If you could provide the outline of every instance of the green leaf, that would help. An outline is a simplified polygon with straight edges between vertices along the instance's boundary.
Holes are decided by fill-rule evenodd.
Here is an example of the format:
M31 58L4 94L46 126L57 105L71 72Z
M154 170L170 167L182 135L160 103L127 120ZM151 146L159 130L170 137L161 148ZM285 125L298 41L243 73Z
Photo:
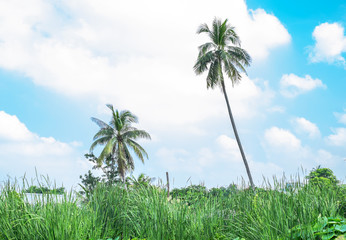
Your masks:
M322 240L327 240L332 239L335 235L335 233L328 233L330 234L326 234L322 236Z
M334 221L335 222L340 222L343 220L339 218L328 217L328 222L330 223Z
M343 233L346 232L346 225L337 225L335 228L335 230Z
M325 217L321 218L319 216L318 221L313 227L313 231L315 232L319 232L322 231L325 226L327 225L328 221L329 220Z

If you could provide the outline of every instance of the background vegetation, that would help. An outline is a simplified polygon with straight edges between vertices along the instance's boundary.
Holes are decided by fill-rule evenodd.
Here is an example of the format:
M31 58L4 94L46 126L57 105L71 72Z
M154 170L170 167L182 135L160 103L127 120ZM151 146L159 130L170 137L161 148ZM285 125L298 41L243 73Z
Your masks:
M64 194L65 190L65 188L63 187L51 189L45 186L39 186L41 187L34 186L30 186L23 192L28 193L35 193L40 194L44 193L59 194L61 195Z
M334 239L345 234L345 201L346 191L342 184L325 185L309 183L310 174L305 180L296 178L295 181L277 180L272 184L266 182L261 188L249 189L233 185L226 188L216 188L208 189L200 185L192 185L185 188L173 190L169 199L164 186L152 186L150 182L134 178L125 189L122 182L116 184L98 183L89 195L76 195L71 192L63 195L62 199L57 200L58 196L50 193L43 193L40 201L29 203L26 195L17 184L12 184L8 182L1 187L0 202L0 239L117 239L199 239L236 239L237 237L247 239L320 239L324 236L330 237L322 239Z

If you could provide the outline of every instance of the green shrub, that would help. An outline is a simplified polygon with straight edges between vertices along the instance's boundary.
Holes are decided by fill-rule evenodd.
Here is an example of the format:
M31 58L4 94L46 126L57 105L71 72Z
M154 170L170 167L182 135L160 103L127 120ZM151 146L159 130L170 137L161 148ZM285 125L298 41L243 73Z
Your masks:
M290 239L295 240L318 239L326 240L329 239L346 239L346 223L345 219L341 218L328 217L323 217L319 216L317 220L312 224L304 226L299 225L294 227L290 232Z

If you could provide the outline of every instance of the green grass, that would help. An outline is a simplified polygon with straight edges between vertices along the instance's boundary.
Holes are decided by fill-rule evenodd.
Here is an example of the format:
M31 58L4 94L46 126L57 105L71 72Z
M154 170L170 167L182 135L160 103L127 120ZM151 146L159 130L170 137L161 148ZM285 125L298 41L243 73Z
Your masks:
M295 183L288 189L282 190L287 183L278 181L272 186L266 184L262 187L255 190L245 189L233 192L227 196L220 194L212 195L207 192L189 192L189 198L168 198L165 190L159 187L137 187L126 190L120 187L99 185L89 200L83 202L76 198L70 193L66 193L60 198L54 194L43 194L40 201L30 204L18 184L7 182L1 187L0 200L0 239L57 239L61 240L82 239L130 239L134 238L154 240L211 239L235 239L236 237L248 239L290 239L290 229L297 226L305 226L315 222L318 217L335 217L345 215L340 205L341 195L339 188L321 188Z

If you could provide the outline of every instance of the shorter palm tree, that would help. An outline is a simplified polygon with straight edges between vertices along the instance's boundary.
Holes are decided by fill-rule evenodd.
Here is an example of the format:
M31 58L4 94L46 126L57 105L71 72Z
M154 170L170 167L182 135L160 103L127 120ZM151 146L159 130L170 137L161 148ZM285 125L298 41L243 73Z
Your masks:
M126 178L126 182L128 186L138 187L141 186L147 187L150 186L153 181L155 181L155 178L152 178L148 176L143 173L142 173L137 177L139 178L133 177L135 176L130 176Z
M148 155L142 146L139 145L135 140L142 138L147 139L151 139L150 135L146 131L137 129L131 125L134 123L138 123L138 118L129 111L127 110L122 111L114 110L113 105L107 103L107 107L112 111L112 118L108 124L97 118L90 118L101 128L95 135L93 139L94 141L90 148L90 152L92 153L95 147L99 145L105 145L101 153L97 159L97 162L100 166L109 156L114 163L116 163L118 171L125 185L125 179L126 173L134 170L134 161L132 156L130 150L144 163L144 157L148 158Z

